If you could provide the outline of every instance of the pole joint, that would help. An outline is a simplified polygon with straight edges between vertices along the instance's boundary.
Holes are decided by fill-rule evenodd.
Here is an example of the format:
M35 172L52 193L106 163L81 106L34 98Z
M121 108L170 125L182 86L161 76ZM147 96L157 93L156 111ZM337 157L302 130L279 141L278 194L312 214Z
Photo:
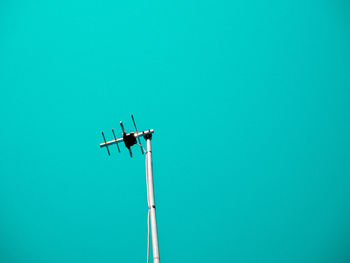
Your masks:
M144 134L144 138L145 140L150 139L151 141L152 137L152 135L153 134L149 133L145 135Z

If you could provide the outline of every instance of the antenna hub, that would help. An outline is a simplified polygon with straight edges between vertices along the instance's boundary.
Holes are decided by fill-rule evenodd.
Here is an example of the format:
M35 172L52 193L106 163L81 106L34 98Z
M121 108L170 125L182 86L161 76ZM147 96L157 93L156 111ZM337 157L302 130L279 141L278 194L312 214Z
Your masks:
M123 139L126 147L129 148L135 144L137 143L136 136L135 138L134 133L129 133L127 134L123 134Z

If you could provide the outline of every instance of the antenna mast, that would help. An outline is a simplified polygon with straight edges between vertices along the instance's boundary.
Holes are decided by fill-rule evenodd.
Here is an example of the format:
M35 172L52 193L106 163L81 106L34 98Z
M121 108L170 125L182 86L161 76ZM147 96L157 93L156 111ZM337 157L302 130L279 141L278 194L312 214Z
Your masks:
M141 149L141 153L144 154L144 151L141 142L140 137L143 137L146 141L147 148L146 151L146 167L147 189L147 194L148 206L151 224L152 247L153 257L153 263L160 263L159 255L158 236L157 231L157 227L155 205L153 181L152 156L151 141L154 130L152 129L147 130L140 132L137 131L136 124L133 115L131 115L135 130L135 132L126 133L122 122L120 122L121 127L122 131L122 138L116 138L113 128L112 131L114 139L110 141L106 141L103 131L102 134L104 142L100 144L100 148L106 147L108 155L110 155L109 146L116 144L119 152L120 152L119 143L124 142L125 146L129 151L131 158L133 155L131 150L131 146L138 144Z

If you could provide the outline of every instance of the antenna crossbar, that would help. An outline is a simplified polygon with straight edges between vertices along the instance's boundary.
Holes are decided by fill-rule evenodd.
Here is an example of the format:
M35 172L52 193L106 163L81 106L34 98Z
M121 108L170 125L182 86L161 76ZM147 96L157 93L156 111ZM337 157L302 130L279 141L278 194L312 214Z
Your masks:
M126 136L128 136L132 135L136 138L145 136L149 134L153 134L154 132L153 128L148 130L140 132L131 132L126 134ZM100 146L101 148L110 146L111 145L120 143L124 141L124 139L122 138L117 138L115 139L101 143Z

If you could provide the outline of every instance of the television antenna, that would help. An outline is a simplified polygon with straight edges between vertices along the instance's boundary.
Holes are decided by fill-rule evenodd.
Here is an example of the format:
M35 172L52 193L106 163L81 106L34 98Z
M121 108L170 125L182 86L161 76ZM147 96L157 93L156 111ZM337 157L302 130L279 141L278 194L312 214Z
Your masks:
M140 146L142 155L145 152L146 164L146 180L147 190L148 212L148 218L147 220L149 225L149 217L151 224L152 248L153 256L153 263L160 263L159 252L158 239L156 217L155 204L154 191L153 180L152 157L151 141L154 130L152 129L147 130L138 132L135 121L133 115L131 115L135 130L135 132L126 133L123 124L120 120L120 124L122 131L122 138L117 138L113 129L112 130L114 140L106 141L103 131L102 134L104 142L100 144L101 148L106 147L108 155L110 155L109 146L116 144L116 145L120 154L120 149L118 144L124 142L125 147L129 150L130 157L134 157L131 148L131 147L136 144ZM147 257L147 263L149 262L149 226L148 229ZM146 141L147 149L145 150L144 149L141 143L140 137L143 137Z

